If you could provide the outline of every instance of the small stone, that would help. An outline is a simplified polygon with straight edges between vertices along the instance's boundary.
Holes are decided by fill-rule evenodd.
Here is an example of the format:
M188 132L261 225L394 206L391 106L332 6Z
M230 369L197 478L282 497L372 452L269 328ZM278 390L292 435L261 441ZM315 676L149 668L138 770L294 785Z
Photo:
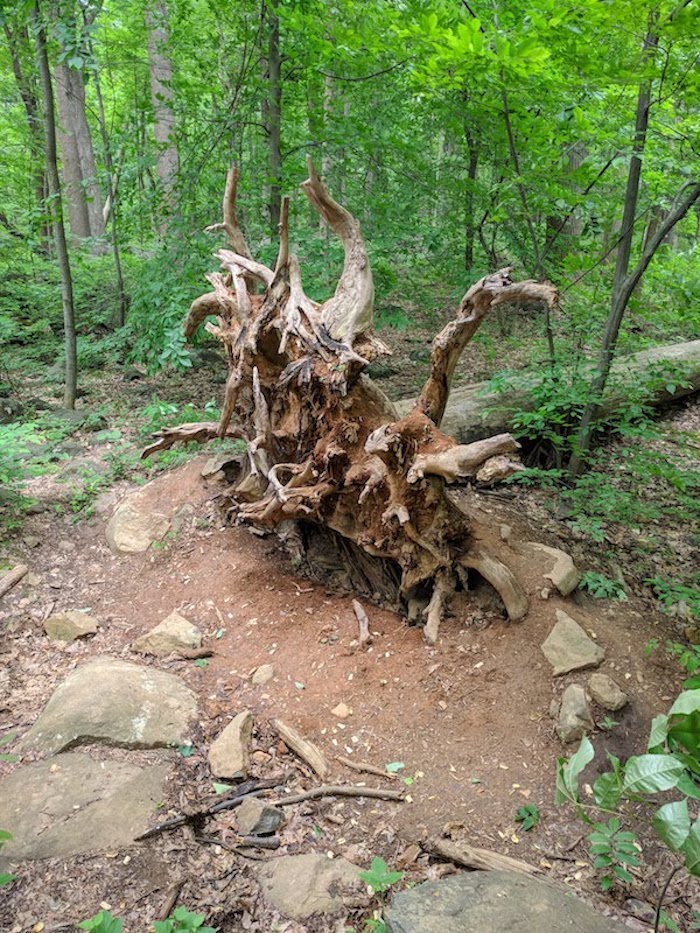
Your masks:
M274 667L270 664L265 664L258 667L254 672L251 679L253 685L263 685L269 682L274 675Z
M230 779L243 779L247 777L250 765L250 749L252 738L253 717L250 711L244 710L231 721L212 744L209 751L208 758L211 771L215 776Z
M582 576L575 565L571 556L562 550L530 541L527 546L545 556L546 560L546 567L542 575L554 585L561 595L566 596L576 589Z
M138 638L132 645L132 650L142 654L149 654L158 657L166 657L171 654L181 654L201 647L202 641L202 633L199 628L180 615L177 611L174 611L148 633Z
M589 680L589 691L592 699L606 710L615 711L622 709L628 703L629 698L620 688L614 680L607 675L602 673L597 672L592 674Z
M578 623L566 613L561 610L556 610L556 616L558 621L545 641L542 646L542 651L552 665L554 675L561 675L569 672L599 665L605 657L605 652L603 648L595 643Z
M53 614L44 622L44 628L50 640L71 642L79 638L94 634L98 631L98 626L95 620L88 614L77 610L70 610L65 612Z
M219 455L210 457L205 463L201 471L201 476L206 479L218 478L224 466L234 458L230 455Z
M550 704L549 709L549 713L552 719L557 719L559 714L560 703L557 699L553 699Z
M41 543L41 539L35 535L27 535L23 536L23 541L27 547L32 548L32 549L38 547Z
M546 587L541 590L541 591L540 595L543 600L547 600L550 597L551 593L551 589Z
M287 855L273 859L262 867L259 875L263 895L266 901L286 916L297 921L303 921L315 914L324 914L328 916L346 913L351 904L357 904L357 898L366 888L359 878L359 869L344 858L330 858L319 853L307 853L298 855Z
M590 712L583 687L577 684L571 684L565 690L562 699L557 727L557 731L561 740L567 744L580 740L584 733L594 727L594 722Z
M509 525L505 524L500 524L500 536L501 540L509 544L511 539L512 533L512 529Z
M236 821L239 835L269 835L275 832L284 821L285 817L283 810L267 805L259 799L249 797L245 799L236 812Z
M341 702L335 708L331 710L332 715L337 718L344 719L350 715L351 711L346 704Z
M33 587L38 586L41 582L41 576L31 571L26 574L23 580L25 584Z

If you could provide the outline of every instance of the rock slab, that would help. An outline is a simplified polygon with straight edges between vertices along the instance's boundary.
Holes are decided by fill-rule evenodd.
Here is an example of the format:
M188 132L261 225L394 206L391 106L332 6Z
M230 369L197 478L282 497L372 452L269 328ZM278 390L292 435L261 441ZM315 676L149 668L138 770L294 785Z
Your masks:
M18 768L0 782L0 825L14 836L3 846L1 861L5 863L26 859L65 857L131 844L134 837L147 828L158 803L163 797L163 785L172 765L161 762L143 767L124 761L97 761L83 753L71 752Z
M52 615L44 622L44 628L50 640L71 642L79 638L94 634L98 631L98 624L89 614L75 610L70 610Z
M251 678L253 685L263 685L270 681L274 675L274 667L270 664L263 664L256 669Z
M594 722L589 709L584 688L577 684L571 684L565 689L562 699L557 726L557 731L561 740L566 743L570 743L580 740L584 733L594 727Z
M622 709L628 702L628 697L621 689L615 681L607 675L602 673L597 672L592 674L589 680L589 692L594 701L605 709L612 711L616 711Z
M161 512L148 510L141 502L139 490L122 501L116 509L107 525L106 536L110 549L117 554L132 554L145 552L153 542L162 538L170 528L171 524L169 516Z
M252 736L253 717L250 711L244 710L235 717L225 728L212 744L209 751L208 758L211 771L215 776L230 779L246 778L250 767L250 751Z
M364 891L364 886L360 880L358 867L343 858L331 859L317 852L298 855L289 855L276 858L262 868L259 877L263 894L269 904L291 919L303 921L315 914L335 915L346 911L345 899L355 897Z
M385 914L387 933L498 933L531 933L544 929L549 933L624 933L628 928L600 914L571 893L527 876L501 871L475 871L450 876L439 881L429 881L395 895Z
M593 641L579 624L566 613L561 610L556 610L556 616L558 621L542 645L542 651L551 664L555 675L562 675L569 672L599 665L605 657L605 650Z
M542 575L554 585L561 595L567 596L577 588L581 579L581 575L569 554L557 548L553 548L543 544L533 542L529 542L528 547L540 553L545 558L546 566Z
M163 657L200 648L202 643L202 633L200 629L174 610L170 615L149 632L136 640L132 646L132 650L139 653Z
M54 754L79 744L96 743L133 748L152 748L180 744L197 709L196 697L177 676L148 667L103 656L79 666L68 675L55 691L37 721L24 738L23 748Z

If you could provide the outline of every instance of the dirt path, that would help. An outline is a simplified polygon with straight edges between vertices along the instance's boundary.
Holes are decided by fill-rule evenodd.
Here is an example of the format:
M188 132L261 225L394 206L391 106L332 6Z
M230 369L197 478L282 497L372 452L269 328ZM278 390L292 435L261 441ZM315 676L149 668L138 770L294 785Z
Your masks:
M677 669L661 657L647 660L642 651L649 638L663 636L667 620L632 602L611 604L577 597L578 605L553 597L541 599L542 580L530 573L531 613L522 624L508 625L487 587L456 606L433 648L394 614L367 605L374 644L362 651L350 598L329 594L320 586L297 577L274 542L237 528L222 528L212 497L217 487L200 479L201 457L151 483L148 494L152 505L178 505L180 529L144 555L115 557L105 544L106 514L71 527L49 512L31 517L23 535L40 537L39 547L17 546L15 557L27 561L39 578L15 589L0 606L7 633L2 646L3 732L28 730L60 679L81 660L103 654L143 661L129 650L132 642L176 609L201 628L215 653L205 667L184 661L152 662L179 674L200 698L200 721L192 731L193 755L177 759L177 776L165 808L191 804L212 789L206 761L207 747L235 713L246 707L255 714L255 770L261 775L290 761L267 724L272 717L284 718L318 744L333 766L332 778L355 783L361 777L337 761L337 755L382 767L391 762L404 763L393 781L369 777L366 783L400 787L407 793L406 804L341 805L325 802L309 805L300 824L290 826L286 851L300 851L311 845L366 865L377 853L393 864L410 844L440 833L446 823L463 823L470 842L524 859L596 900L596 882L582 847L569 849L583 831L571 812L553 806L555 760L563 751L548 710L569 681L586 682L581 673L554 680L540 647L552 627L556 608L565 608L592 630L608 654L603 666L631 694L630 707L615 716L620 725L595 737L597 769L603 769L605 750L624 757L643 747L651 717L667 708L681 681ZM267 929L264 910L256 906L256 887L239 857L196 844L181 831L139 847L101 857L24 864L12 893L0 892L0 929L17 931L92 915L105 900L140 930L154 915L174 872L186 877L181 902L200 907L221 930ZM101 628L91 640L58 647L44 636L42 622L50 611L90 607ZM533 528L513 503L484 496L477 505L491 511L491 521L511 524L514 542L533 539ZM515 810L527 801L541 809L540 827L524 834L514 821ZM220 904L248 902L249 928L236 925ZM264 686L253 686L249 675L263 662L274 665L274 677ZM409 869L409 880L419 880L435 872L424 856ZM636 898L653 901L657 878L640 878ZM341 702L352 712L341 720L331 712ZM624 894L616 901L624 916Z

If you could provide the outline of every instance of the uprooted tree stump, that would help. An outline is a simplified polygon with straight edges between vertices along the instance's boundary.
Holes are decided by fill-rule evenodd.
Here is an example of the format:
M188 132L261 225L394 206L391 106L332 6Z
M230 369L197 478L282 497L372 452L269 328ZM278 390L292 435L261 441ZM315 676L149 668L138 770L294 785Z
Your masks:
M309 177L300 187L343 243L346 260L334 295L320 305L303 292L297 256L289 253L288 198L283 201L279 253L274 270L253 260L235 215L237 168L228 172L222 222L209 229L226 231L230 248L217 253L224 271L207 276L214 289L193 302L184 326L188 339L210 315L218 320L204 325L225 347L229 371L219 423L193 423L161 430L143 456L184 441L231 437L245 441L246 451L227 473L232 482L220 498L228 519L278 533L300 569L348 588L425 624L425 639L434 643L448 600L456 590L469 587L469 570L476 571L499 592L510 620L522 619L529 606L524 590L500 553L485 548L474 533L474 521L448 497L449 485L465 481L490 487L520 469L515 438L506 433L463 446L439 430L453 374L461 352L491 309L506 302L556 304L557 292L550 283L512 282L507 268L479 280L464 295L456 316L433 340L430 375L412 410L400 419L392 403L364 372L370 361L390 352L372 332L374 288L367 254L358 220L331 197L308 159Z

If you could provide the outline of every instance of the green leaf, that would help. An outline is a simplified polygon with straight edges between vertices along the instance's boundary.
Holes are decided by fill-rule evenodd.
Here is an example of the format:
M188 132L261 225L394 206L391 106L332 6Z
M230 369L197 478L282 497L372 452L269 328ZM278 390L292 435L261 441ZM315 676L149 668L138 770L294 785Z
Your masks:
M700 689L695 690L687 690L681 693L676 699L668 714L669 718L675 715L688 715L700 710Z
M687 870L692 874L696 876L700 876L700 816L695 821L681 849L685 856L685 862Z
M14 881L16 876L6 873L0 873L0 887L4 886Z
M523 831L528 831L538 824L540 819L540 815L539 810L535 804L528 804L521 807L516 811L515 820L521 823Z
M178 746L177 751L184 758L190 757L193 753L194 749L191 744L185 744Z
M678 791L691 799L700 800L700 787L691 777L686 771L681 776L678 781L676 786Z
M607 772L600 775L593 784L593 791L596 804L603 809L608 810L614 810L617 805L622 794L622 779L620 775L613 772Z
M394 774L405 768L405 763L398 761L387 763L385 766L386 772Z
M687 799L668 803L661 807L653 817L652 824L657 834L668 847L674 851L678 851L686 840L690 831L690 822Z
M213 782L213 788L216 794L223 794L232 789L233 785L222 783Z
M657 748L661 748L665 742L668 730L668 715L661 714L652 720L651 729L647 747L649 751Z
M198 658L200 659L196 659L194 663L196 667L202 668L206 668L208 665L208 660L204 658Z
M587 765L594 757L594 749L589 739L584 735L578 749L569 760L562 758L558 758L558 768L555 801L557 805L567 802L579 803L578 779Z
M674 788L684 770L683 764L671 755L662 755L649 754L629 758L626 764L623 790L625 794L656 793Z
M695 710L691 714L685 715L669 729L668 738L678 743L692 756L696 757L700 756L700 710Z
M7 732L4 736L0 737L0 747L10 743L16 736L18 732L14 731L12 732Z

